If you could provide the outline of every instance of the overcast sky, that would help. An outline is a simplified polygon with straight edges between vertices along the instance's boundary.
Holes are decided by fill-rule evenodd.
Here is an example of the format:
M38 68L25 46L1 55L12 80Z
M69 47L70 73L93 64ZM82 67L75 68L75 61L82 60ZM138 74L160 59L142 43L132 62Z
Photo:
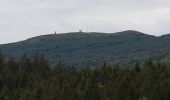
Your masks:
M55 31L58 33L77 31L82 28L85 31L89 31L92 24L93 31L104 32L111 32L111 33L120 31L129 30L135 30L154 35L160 35L170 33L170 0L0 0L0 44L23 40L27 38L43 34L50 34Z

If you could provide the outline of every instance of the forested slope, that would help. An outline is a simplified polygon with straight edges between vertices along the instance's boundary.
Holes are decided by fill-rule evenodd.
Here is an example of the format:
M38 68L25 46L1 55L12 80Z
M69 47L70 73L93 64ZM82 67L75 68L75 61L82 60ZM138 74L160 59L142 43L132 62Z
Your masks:
M95 66L100 64L104 62L113 63L133 63L136 61L134 60L142 59L148 56L150 56L156 59L160 59L164 61L168 61L170 58L170 36L166 35L158 37L149 35L139 32L129 30L131 31L126 31L115 33L86 33L80 32L60 34L53 34L40 36L31 38L24 41L8 44L0 45L0 47L4 53L8 56L9 55L19 57L24 53L31 55L36 54L34 53L40 52L44 54L49 60L51 64L53 64L57 61L63 61L65 64L77 66L86 65L93 65Z

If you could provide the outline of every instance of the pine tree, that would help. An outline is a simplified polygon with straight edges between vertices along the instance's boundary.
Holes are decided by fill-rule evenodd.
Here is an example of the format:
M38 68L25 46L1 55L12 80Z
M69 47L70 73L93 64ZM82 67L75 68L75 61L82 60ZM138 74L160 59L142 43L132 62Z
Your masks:
M2 71L5 66L5 58L0 49L0 71Z
M32 67L31 69L32 66L31 61L26 54L22 54L24 55L22 56L20 61L19 62L19 81L18 85L21 87L25 87L28 81L29 77L30 73L31 75Z

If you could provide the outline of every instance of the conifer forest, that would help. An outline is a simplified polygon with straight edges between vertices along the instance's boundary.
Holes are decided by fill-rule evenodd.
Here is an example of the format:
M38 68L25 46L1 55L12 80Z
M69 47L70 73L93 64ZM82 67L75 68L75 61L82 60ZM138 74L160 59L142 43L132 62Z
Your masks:
M106 63L100 66L94 67L84 66L77 68L73 66L66 66L58 61L54 66L48 64L48 60L45 58L43 54L37 54L32 57L29 57L25 54L18 60L13 57L5 57L1 51L0 56L0 100L170 100L170 65L165 64L159 61L154 61L154 62L150 59L146 60L145 63L141 64L140 61L134 65L130 67L123 65L119 66L119 64L115 64L114 66L110 66Z

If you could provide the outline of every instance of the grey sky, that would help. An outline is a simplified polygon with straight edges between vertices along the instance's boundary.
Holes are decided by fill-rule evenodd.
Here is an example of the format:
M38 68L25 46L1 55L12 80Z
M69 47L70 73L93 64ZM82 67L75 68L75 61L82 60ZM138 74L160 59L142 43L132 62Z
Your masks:
M55 31L59 33L77 31L80 29L87 31L87 25L90 31L91 24L93 27L93 31L108 32L114 32L126 30L135 30L143 32L154 35L158 35L170 33L170 19L169 21L170 15L170 0L0 0L0 44L5 43L23 40L27 38L43 34L49 34Z

